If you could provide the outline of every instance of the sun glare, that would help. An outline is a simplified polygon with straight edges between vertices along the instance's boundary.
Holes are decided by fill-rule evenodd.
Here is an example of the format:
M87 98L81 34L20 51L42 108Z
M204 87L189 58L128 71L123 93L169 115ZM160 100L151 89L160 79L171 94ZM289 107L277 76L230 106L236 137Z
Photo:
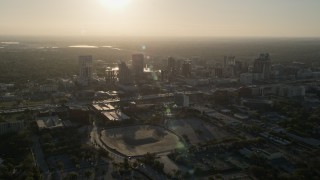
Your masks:
M100 0L103 5L109 8L114 9L120 9L126 7L129 2L129 0Z

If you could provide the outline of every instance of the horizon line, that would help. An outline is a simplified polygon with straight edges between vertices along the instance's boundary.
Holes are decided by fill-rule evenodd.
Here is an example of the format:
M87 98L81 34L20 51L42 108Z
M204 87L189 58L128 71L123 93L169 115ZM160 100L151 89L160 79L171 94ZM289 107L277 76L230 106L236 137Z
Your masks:
M86 36L78 35L22 35L18 34L14 35L1 35L0 33L0 37L31 37L29 38L36 37L49 37L68 38L117 38L217 38L217 39L221 38L225 39L232 38L246 38L250 39L251 38L255 38L268 39L268 38L272 39L276 38L291 39L300 39L304 38L305 39L309 39L313 38L315 39L320 38L320 36L262 36L264 35L258 36L208 36L186 35L182 36L170 35L165 36L165 35L156 36L148 35L84 35Z

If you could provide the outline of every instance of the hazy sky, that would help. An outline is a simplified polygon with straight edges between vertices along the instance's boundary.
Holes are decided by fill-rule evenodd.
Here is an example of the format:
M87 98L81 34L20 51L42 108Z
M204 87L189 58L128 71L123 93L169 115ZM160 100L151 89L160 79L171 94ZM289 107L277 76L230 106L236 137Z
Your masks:
M0 35L52 35L97 36L101 35L108 36L118 35L135 36L304 36L315 36L320 37L320 0L0 0ZM115 1L121 1L119 4Z

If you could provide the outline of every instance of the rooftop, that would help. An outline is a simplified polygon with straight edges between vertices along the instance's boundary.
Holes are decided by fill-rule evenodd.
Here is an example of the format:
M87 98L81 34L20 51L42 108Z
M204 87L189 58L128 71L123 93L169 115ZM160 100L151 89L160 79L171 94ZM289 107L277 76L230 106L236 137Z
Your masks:
M37 122L36 120L39 129L43 129L48 128L50 129L60 127L64 127L64 125L61 119L57 116L49 116L45 117L42 117L38 118Z
M126 120L130 119L127 115L122 112L118 110L119 111L115 111L103 112L102 113L105 117L111 121L119 121Z

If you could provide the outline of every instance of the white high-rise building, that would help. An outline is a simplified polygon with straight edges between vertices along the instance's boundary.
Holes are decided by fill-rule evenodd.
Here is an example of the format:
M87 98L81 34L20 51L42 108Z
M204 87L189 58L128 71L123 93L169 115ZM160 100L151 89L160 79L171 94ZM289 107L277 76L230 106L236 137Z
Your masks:
M89 84L92 79L92 57L91 55L88 55L84 56L79 56L79 82L80 84L85 86L89 85Z

